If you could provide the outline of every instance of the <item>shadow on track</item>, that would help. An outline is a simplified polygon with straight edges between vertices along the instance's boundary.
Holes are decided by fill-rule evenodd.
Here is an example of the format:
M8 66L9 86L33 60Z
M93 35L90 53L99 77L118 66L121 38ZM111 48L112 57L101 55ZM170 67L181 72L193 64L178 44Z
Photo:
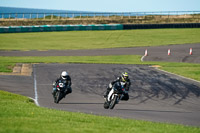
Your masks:
M145 110L131 109L115 109L118 110L127 111L140 112L161 112L174 113L191 113L193 112L189 112L175 111L166 111L152 110Z
M162 100L173 98L171 99L175 99L175 103L173 104L177 104L181 103L181 101L191 96L199 97L200 95L200 87L188 81L187 82L179 79L174 78L174 77L159 73L156 71L149 71L148 73L151 75L147 75L143 73L140 73L140 76L135 75L135 77L134 77L137 82L133 83L134 86L133 86L131 90L132 92L130 96L130 98L135 99L141 99L140 102L141 103L142 103L148 100L152 99L156 100L158 98ZM142 77L143 79L140 78Z
M92 104L97 105L98 104L103 105L105 103L58 103L61 104L89 104L87 105Z

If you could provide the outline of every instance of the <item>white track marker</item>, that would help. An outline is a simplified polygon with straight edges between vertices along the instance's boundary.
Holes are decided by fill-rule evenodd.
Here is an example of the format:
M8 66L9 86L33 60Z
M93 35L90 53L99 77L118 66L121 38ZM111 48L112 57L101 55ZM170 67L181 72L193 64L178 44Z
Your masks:
M192 55L192 48L190 48L190 50L189 54Z
M143 56L147 56L148 55L147 48L145 51L145 55Z
M36 103L36 102L34 98L30 97L29 98L34 101L35 105ZM37 106L39 106L38 104Z
M141 60L143 62L144 57L148 55L147 50L146 48L145 53L142 57Z
M40 106L38 102L38 95L37 90L37 86L36 73L35 65L33 65L34 71L33 72L34 76L33 74L34 78L34 85L35 99L34 100L37 106Z
M171 55L171 51L172 50L168 49L168 55Z

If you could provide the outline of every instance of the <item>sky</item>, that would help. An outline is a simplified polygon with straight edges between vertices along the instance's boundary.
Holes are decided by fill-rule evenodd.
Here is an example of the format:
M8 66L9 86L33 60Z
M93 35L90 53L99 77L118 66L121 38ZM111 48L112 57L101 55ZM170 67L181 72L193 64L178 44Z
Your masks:
M200 11L200 0L0 0L0 6L9 7L33 8L40 9L53 9L64 10L83 11L87 11L108 12L138 12L165 11Z

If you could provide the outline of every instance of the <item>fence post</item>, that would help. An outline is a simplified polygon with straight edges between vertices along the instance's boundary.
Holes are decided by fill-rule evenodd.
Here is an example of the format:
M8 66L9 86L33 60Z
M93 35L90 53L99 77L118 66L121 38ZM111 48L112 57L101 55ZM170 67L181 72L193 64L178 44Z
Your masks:
M68 17L67 12L65 16L67 20L67 15Z
M193 20L195 15L194 12L193 10L193 12Z
M170 19L169 20L169 15L170 13L168 11L168 23Z

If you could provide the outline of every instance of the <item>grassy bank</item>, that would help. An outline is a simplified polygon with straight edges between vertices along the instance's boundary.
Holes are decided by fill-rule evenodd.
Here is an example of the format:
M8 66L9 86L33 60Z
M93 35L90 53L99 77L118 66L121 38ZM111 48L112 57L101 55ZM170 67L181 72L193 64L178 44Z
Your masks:
M192 29L154 29L148 30L150 29L138 30L130 30L108 31L77 31L57 32L23 33L0 34L0 50L53 50L76 49L91 49L106 48L127 47L156 46L174 44L200 43L200 29L196 28Z
M0 90L0 104L1 108L0 109L0 132L3 133L13 132L18 133L25 133L29 132L40 133L53 133L57 132L62 133L70 133L79 132L86 133L93 132L97 133L108 132L112 133L113 132L118 133L122 132L151 133L165 133L163 132L190 133L188 132L196 133L200 132L200 128L179 125L171 124L167 124L151 122L140 121L134 120L124 119L113 117L98 116L80 113L75 113L44 108L38 107L34 104L32 100L31 100L26 97L6 92Z
M12 67L17 63L92 63L119 64L132 64L151 65L159 65L163 67L159 68L173 73L174 73L200 81L200 64L185 63L159 62L141 62L140 58L142 57L138 55L123 55L121 56L65 56L67 57L62 56L42 57L31 57L33 56L25 57L4 57L0 56L0 63L1 61L0 68L0 72L10 72L12 71Z
M85 16L80 14L82 16L76 16L73 18L58 16L55 15L57 14L48 15L42 18L24 19L20 19L16 20L16 18L12 18L8 19L5 18L0 20L0 26L18 26L37 25L59 25L74 24L72 25L79 24L86 24L84 25L91 24L156 24L183 23L198 23L199 22L200 15L196 13L197 14L184 14L183 16L181 12L177 12L177 14L181 13L179 14L181 15L172 15L174 14L162 15L151 15L148 13L144 17L143 15L131 16L126 16L125 14L121 13L117 15L115 14L107 16L97 16L93 14L89 14L89 16ZM160 14L160 13L161 12L157 13Z

